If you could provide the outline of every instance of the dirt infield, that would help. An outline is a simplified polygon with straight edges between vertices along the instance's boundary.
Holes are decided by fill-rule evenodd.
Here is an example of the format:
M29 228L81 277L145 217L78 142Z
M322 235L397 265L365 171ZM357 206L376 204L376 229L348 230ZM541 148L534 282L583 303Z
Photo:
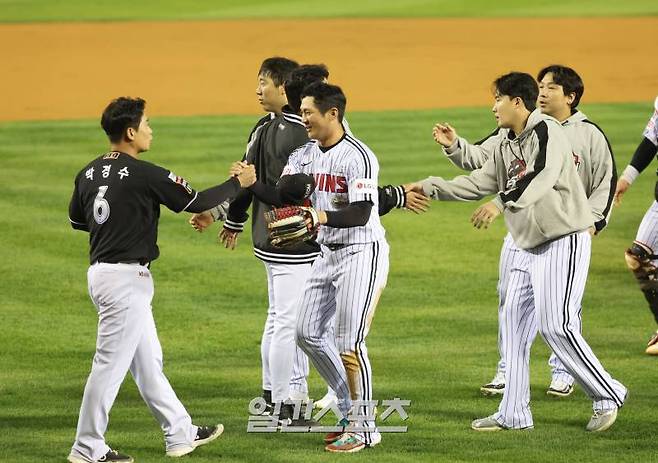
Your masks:
M0 54L3 58L0 120L34 120L96 117L107 100L119 95L141 96L149 100L150 114L171 115L213 114L247 114L260 112L254 98L255 74L262 58L272 55L286 55L303 62L324 62L330 66L332 81L345 87L350 110L414 109L490 104L490 82L498 75L513 69L535 73L542 65L558 62L574 66L586 80L585 102L651 101L658 91L658 71L651 46L658 30L658 18L576 19L526 19L492 20L476 19L240 21L30 24L0 25Z

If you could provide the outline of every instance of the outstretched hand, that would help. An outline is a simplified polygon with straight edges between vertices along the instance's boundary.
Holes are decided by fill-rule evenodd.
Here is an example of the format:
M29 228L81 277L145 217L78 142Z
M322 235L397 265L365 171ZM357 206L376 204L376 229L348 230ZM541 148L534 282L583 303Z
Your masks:
M433 137L436 142L447 148L451 146L457 138L457 134L454 128L450 126L447 122L442 123L436 123L432 131Z
M197 214L193 214L191 218L190 218L188 222L195 230L199 232L203 232L207 228L214 222L212 215L208 211Z

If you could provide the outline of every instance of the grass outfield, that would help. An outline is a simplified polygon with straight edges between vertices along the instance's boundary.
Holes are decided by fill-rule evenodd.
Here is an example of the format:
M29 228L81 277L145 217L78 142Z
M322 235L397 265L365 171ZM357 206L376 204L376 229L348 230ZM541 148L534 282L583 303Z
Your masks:
M0 22L59 21L158 20L196 20L250 18L285 18L386 17L510 17L637 16L658 15L658 6L654 0L629 0L622 2L611 0L538 0L531 2L524 0L502 0L495 2L484 0L457 1L451 0L361 0L357 2L350 0L334 0L330 2L315 0L200 0L186 2L183 9L179 0L145 0L138 2L127 0L99 0L92 2L85 0L68 0L55 2L51 0L0 0Z
M504 229L501 219L489 231L474 231L467 221L476 204L435 203L425 217L398 210L383 219L391 249L391 272L368 341L375 377L375 399L398 397L411 400L408 434L386 435L380 447L353 456L352 461L476 461L499 462L610 461L655 461L655 359L643 355L643 345L655 324L632 277L624 268L623 254L653 196L654 177L651 166L630 190L607 231L594 240L592 265L584 305L584 333L607 368L630 388L630 398L613 429L598 436L583 431L592 409L581 389L565 400L550 400L544 393L549 380L546 346L540 341L535 345L531 378L535 432L478 434L469 429L470 420L493 413L499 400L480 397L477 387L493 375L496 359L496 299L497 261ZM82 392L94 350L96 315L86 293L87 235L68 228L67 206L76 172L107 144L96 121L0 124L1 165L5 184L0 201L3 274L0 284L3 331L0 340L0 462L62 462L72 444ZM323 453L319 435L246 434L247 403L260 392L259 340L266 309L266 285L263 265L252 256L247 232L234 253L215 245L215 231L197 235L185 224L187 216L163 211L159 242L163 256L152 267L156 288L154 311L165 356L165 372L197 423L223 422L227 432L217 443L196 451L190 462L268 461L334 461L336 457ZM449 120L465 137L480 138L493 127L488 108L414 112L350 113L351 128L379 154L382 184L414 180L429 174L455 176L459 171L443 158L428 134L435 119ZM239 156L253 117L161 118L151 115L156 140L144 159L159 163L188 178L197 189L223 180L229 162ZM162 435L131 381L127 379L113 408L107 439L110 444L135 456L138 462L164 461ZM584 110L608 132L621 171L628 161L652 108L647 104L585 106ZM316 372L311 373L311 396L318 398L325 390Z

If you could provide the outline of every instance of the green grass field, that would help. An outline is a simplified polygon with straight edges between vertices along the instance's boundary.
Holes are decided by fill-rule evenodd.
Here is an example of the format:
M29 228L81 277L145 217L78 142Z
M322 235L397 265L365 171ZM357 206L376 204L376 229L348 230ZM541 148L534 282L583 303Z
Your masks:
M334 0L330 2L314 0L196 0L183 3L176 0L145 0L138 2L127 0L100 0L92 2L81 0L52 1L48 0L0 0L0 22L59 21L203 20L257 18L263 19L280 18L407 17L587 17L596 16L637 16L658 15L658 5L653 0L631 0L620 2L613 0L538 0L531 2L524 0L504 0L493 2L486 0L457 1L453 0L407 0L403 1L387 0Z
M467 221L476 204L435 203L424 217L398 210L383 219L391 249L391 272L368 341L375 377L375 398L401 397L412 401L407 434L386 435L380 447L349 457L351 461L454 462L656 461L654 423L656 359L643 355L643 344L655 325L624 263L623 254L653 196L654 174L650 167L630 190L607 230L594 240L592 262L583 313L585 335L607 368L630 388L630 398L613 429L598 436L584 432L591 405L581 390L564 400L549 400L544 392L549 380L547 347L538 339L533 354L532 385L535 432L480 435L468 429L471 419L493 413L499 400L480 397L477 387L492 376L497 358L496 286L498 253L505 230L500 219L490 231L475 231ZM106 142L96 120L0 124L0 161L5 185L0 201L3 274L0 284L3 331L0 337L0 462L64 462L74 436L77 414L95 345L96 314L86 293L87 235L69 228L66 210L76 172L91 158L105 149ZM186 224L187 216L163 212L160 230L161 257L152 267L156 288L154 311L165 356L165 372L198 423L224 422L227 430L219 442L196 451L189 462L273 461L334 461L337 457L323 453L319 435L246 434L248 401L260 392L259 339L266 312L266 284L263 266L252 254L247 232L233 253L215 244L216 228L199 236ZM379 155L382 184L416 180L429 174L453 176L460 172L441 156L429 133L434 120L448 120L465 136L476 140L490 131L493 121L488 108L414 112L350 113L351 128ZM224 180L229 163L242 154L243 142L255 117L162 118L151 114L156 137L151 151L143 157L187 177L198 190ZM110 444L133 455L139 463L164 461L162 435L130 379L126 380L113 409L107 439ZM607 131L621 172L640 138L651 104L589 105L582 108ZM316 372L311 373L311 395L318 399L325 389Z

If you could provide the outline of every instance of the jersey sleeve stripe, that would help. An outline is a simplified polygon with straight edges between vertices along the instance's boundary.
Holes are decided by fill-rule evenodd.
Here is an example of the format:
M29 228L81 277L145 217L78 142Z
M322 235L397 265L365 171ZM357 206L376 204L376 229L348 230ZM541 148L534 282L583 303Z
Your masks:
M475 145L481 145L490 138L496 136L500 131L500 127L497 127L493 132L484 138L473 143Z
M74 224L79 225L86 225L86 223L79 222L74 220L69 217L69 221Z
M610 187L606 206L602 213L604 219L595 223L596 230L599 231L603 229L607 224L613 202L618 177L616 165L611 145L607 137L601 128L596 124L586 119L583 122L593 125L603 136L607 144L611 159L612 165L612 174L610 182Z
M288 121L288 122L304 126L302 122L301 117L298 116L290 113L284 113L286 112L282 113L284 120Z
M198 192L195 192L195 194L192 200L189 202L187 204L182 210L181 212L186 210L197 198L198 196Z
M370 179L372 176L370 160L367 153L363 147L359 144L357 140L347 134L345 138L352 146L356 148L358 152L363 156L364 162L366 168L365 177Z

